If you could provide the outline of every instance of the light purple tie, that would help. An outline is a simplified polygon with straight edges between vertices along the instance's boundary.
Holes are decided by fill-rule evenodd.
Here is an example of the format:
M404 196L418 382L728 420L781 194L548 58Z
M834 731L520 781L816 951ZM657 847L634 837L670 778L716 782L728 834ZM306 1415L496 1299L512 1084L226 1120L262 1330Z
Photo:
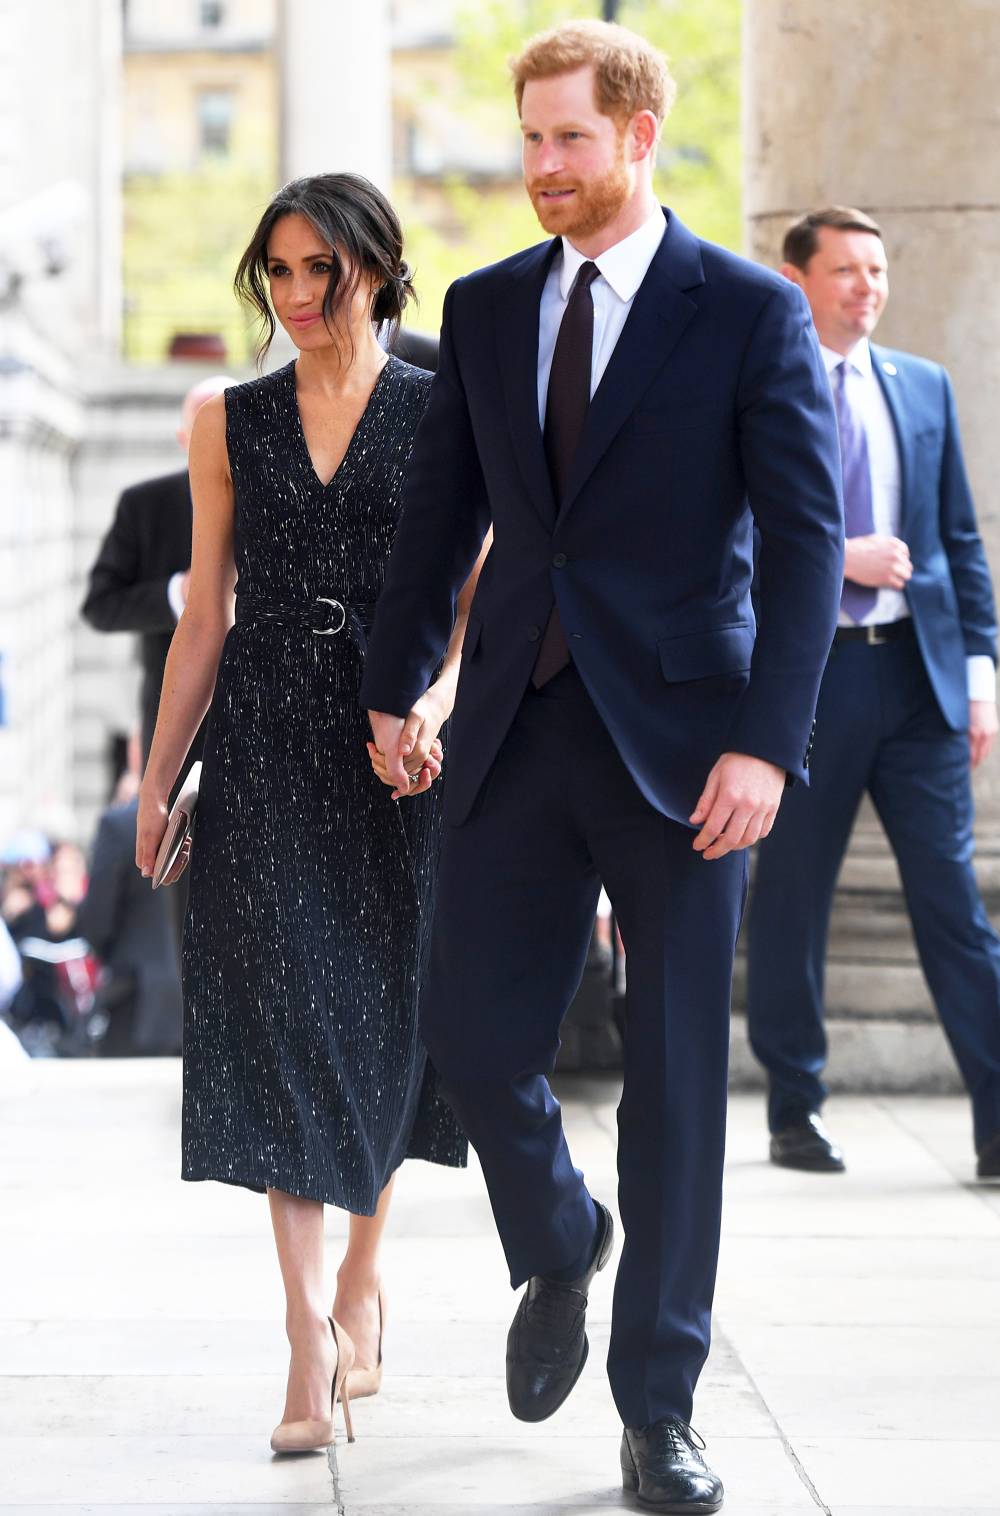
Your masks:
M847 362L843 360L836 366L834 392L841 453L845 515L845 534L847 538L872 534L874 530L872 491L867 441L864 428L853 411L846 392ZM876 605L878 590L845 579L841 599L842 609L859 625Z

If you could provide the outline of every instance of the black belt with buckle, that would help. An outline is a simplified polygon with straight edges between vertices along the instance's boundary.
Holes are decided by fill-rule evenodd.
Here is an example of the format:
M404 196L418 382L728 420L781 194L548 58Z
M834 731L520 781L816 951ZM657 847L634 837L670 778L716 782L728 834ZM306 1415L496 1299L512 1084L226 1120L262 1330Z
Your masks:
M325 596L318 596L313 601L276 602L246 593L236 594L235 620L238 624L255 621L302 628L320 636L336 636L349 624L364 633L370 629L374 619L375 603L345 602Z
M894 641L912 638L914 634L912 618L908 616L892 622L875 625L865 625L838 627L834 635L833 646L861 642L871 646L877 646Z

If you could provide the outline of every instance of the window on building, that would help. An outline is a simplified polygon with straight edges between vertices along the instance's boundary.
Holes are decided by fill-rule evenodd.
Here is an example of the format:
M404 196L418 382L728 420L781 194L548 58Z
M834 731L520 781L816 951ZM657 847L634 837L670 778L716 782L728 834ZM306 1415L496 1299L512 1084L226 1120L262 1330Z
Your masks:
M202 28L219 28L223 24L225 7L221 0L201 0L200 7L200 20Z
M201 152L225 156L229 152L234 109L233 93L228 90L204 90L198 96L199 135Z

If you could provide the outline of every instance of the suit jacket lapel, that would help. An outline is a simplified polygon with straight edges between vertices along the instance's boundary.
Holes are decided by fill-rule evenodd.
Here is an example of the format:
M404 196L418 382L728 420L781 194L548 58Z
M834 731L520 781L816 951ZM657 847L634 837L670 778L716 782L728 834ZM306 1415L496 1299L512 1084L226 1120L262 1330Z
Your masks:
M555 502L538 413L538 342L541 293L560 242L558 238L531 251L514 276L508 296L497 307L497 338L507 413L515 453L527 490L546 525L550 527L556 516Z
M874 371L888 406L896 437L900 471L900 527L904 540L908 500L913 482L916 477L913 441L913 429L906 414L903 378L887 351L870 343L870 347Z
M667 229L635 298L620 336L591 403L582 440L575 459L559 519L563 517L641 397L668 358L698 307L684 291L705 283L698 242L676 217L669 213Z

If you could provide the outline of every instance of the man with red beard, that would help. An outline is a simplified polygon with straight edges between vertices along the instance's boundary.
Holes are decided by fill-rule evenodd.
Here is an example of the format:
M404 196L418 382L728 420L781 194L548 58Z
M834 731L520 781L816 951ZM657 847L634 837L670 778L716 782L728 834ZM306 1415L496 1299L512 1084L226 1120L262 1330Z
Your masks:
M470 616L447 766L444 855L422 1031L443 1084L480 1156L514 1288L528 1283L508 1337L507 1386L514 1415L540 1421L561 1406L584 1368L587 1291L612 1252L612 1218L572 1164L549 1082L561 1021L580 979L601 881L613 902L629 958L624 1087L619 1114L620 1207L625 1236L615 1295L608 1375L623 1424L623 1484L660 1511L716 1511L723 1493L690 1426L693 1391L707 1353L720 1227L731 969L747 882L747 848L770 830L787 781L805 782L816 698L837 615L844 545L835 418L807 303L791 283L694 237L652 194L653 156L674 89L663 59L641 38L619 26L583 21L534 38L513 64L527 188L549 241L456 282L446 297L438 373L412 459L403 513L369 650L362 693L371 714L378 769L401 796L424 759L413 704L429 683L452 629L455 601L492 523L495 535ZM750 600L753 525L760 531L761 625L757 634Z

